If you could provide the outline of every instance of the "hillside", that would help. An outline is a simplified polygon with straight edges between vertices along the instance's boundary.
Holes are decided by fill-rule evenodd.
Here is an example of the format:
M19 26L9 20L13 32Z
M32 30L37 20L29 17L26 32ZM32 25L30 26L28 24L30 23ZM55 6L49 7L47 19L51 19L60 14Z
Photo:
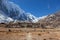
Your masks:
M41 23L44 28L60 28L60 12L56 12L56 13L49 15L45 18L38 21L38 23Z

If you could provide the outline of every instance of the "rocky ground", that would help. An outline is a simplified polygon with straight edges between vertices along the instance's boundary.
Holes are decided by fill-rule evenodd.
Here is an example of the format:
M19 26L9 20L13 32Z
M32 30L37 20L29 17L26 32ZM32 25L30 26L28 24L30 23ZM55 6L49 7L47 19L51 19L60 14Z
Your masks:
M28 28L0 28L0 40L60 40L60 29L44 29L34 28L36 29Z

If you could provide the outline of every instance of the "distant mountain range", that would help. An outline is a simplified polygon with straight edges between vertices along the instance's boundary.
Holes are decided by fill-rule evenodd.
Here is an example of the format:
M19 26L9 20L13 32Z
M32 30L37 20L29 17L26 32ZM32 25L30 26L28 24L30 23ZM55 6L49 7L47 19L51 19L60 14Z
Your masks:
M12 21L17 22L17 21L22 22L20 21L26 22L30 22L37 23L35 22L40 23L41 23L41 27L44 28L55 28L60 27L60 12L57 12L54 14L49 15L40 17L38 17L40 18L36 17L30 13L28 12L26 12L23 10L16 4L7 0L0 0L0 23L8 23Z

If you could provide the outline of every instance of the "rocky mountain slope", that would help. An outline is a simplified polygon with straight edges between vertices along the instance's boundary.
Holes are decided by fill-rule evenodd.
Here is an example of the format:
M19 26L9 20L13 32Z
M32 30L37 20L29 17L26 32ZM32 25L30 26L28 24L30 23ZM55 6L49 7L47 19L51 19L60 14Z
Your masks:
M57 13L49 15L43 19L42 19L37 22L40 22L43 26L45 28L60 28L60 12L55 12Z

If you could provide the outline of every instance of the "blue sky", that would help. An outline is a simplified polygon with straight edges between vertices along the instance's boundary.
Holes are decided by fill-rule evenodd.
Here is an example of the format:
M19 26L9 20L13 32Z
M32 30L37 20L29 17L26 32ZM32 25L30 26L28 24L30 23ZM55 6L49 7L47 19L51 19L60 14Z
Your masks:
M27 12L29 12L34 15L38 17L51 14L57 12L55 11L60 11L60 0L9 0L17 4L24 10Z

